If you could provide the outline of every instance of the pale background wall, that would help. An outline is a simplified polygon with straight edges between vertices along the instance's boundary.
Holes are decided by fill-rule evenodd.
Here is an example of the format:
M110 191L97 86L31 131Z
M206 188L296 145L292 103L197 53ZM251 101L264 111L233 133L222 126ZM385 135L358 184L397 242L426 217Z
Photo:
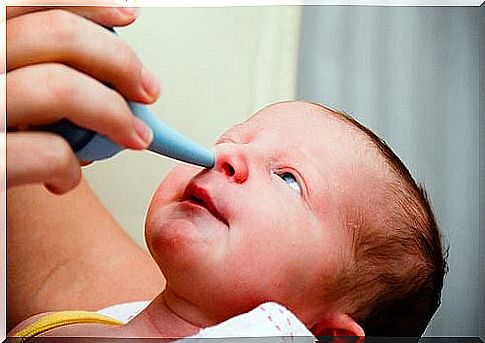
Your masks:
M450 271L446 279L442 305L427 331L427 336L478 336L480 327L483 332L485 318L480 318L480 299L485 293L484 277L480 278L480 264L484 263L480 250L479 237L483 241L484 227L480 233L479 184L479 68L480 63L479 38L480 9L471 7L411 7L305 6L303 10L299 83L299 97L318 101L348 111L386 140L408 167L417 180L425 184L440 225L450 246Z
M301 7L278 7L181 8L143 8L136 22L128 27L118 30L120 36L131 45L145 63L162 81L162 96L152 108L167 123L201 144L210 147L221 132L230 126L241 121L261 107L276 101L294 98L296 93L296 74ZM174 162L151 153L127 151L105 162L97 162L84 170L84 174L107 208L138 243L143 246L144 217L152 194L169 168L175 166Z

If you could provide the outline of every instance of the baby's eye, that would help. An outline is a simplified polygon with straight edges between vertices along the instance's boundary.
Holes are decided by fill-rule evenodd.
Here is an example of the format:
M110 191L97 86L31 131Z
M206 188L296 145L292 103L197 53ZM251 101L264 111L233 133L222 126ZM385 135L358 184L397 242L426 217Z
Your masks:
M302 193L300 186L294 175L288 172L285 172L279 175L279 177L280 177L287 183L289 187L293 189L293 190L301 195Z

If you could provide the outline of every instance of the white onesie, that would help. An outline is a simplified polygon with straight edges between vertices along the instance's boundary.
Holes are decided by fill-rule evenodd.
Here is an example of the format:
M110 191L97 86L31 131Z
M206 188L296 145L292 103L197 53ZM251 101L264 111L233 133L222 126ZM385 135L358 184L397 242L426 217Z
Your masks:
M204 341L203 338L235 338L230 340L232 342L237 342L236 338L257 338L265 337L263 343L277 342L314 343L316 339L303 323L296 318L296 316L284 307L276 303L269 302L262 304L249 312L234 317L214 326L203 329L196 335L176 341L182 343L186 343L200 341ZM150 301L140 301L113 305L96 312L116 319L124 323L128 322L147 307ZM250 342L250 339L245 339L240 342Z

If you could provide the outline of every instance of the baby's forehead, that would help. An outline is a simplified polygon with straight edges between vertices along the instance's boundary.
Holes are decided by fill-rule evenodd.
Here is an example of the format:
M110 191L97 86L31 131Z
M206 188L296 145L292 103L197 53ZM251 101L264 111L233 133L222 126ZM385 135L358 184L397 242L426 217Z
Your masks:
M387 166L370 139L356 126L343 115L318 104L296 101L271 105L258 112L241 124L235 126L227 133L240 142L247 140L256 142L265 152L277 150L294 158L295 164L313 187L316 200L322 203L328 202L323 198L332 199L333 203L348 207L350 202L360 202L364 197L367 188L380 189L382 182L387 176ZM344 201L335 200L344 195L348 198Z
M308 120L325 122L326 121L335 121L336 117L336 113L329 109L313 103L302 101L290 101L286 102L282 102L270 105L257 112L248 119L248 122L262 120L297 120L305 124Z
M245 121L232 127L226 131L227 134L255 136L269 134L275 131L280 131L285 130L286 133L293 130L296 133L306 132L311 135L313 131L315 137L328 138L329 134L334 135L344 134L349 131L349 125L339 118L339 114L327 108L320 105L302 101L293 101L277 103L266 107L252 115Z
M288 101L274 104L264 108L250 117L246 121L231 128L222 135L219 141L227 139L242 143L255 142L269 151L276 149L284 150L298 156L306 155L313 159L318 159L318 164L330 165L336 168L330 172L346 175L348 170L363 170L353 177L362 177L366 174L375 173L377 169L386 169L384 161L374 144L364 132L345 115L321 105L303 101ZM363 169L367 169L370 173L365 173Z
M354 170L362 170L359 176L364 178L365 173L363 169L367 169L369 173L375 174L378 170L383 171L387 170L387 165L383 157L372 140L364 131L359 123L347 115L331 109L323 105L304 101L288 101L274 104L262 109L240 125L240 129L247 130L255 135L267 136L273 138L272 133L279 132L279 139L290 144L296 144L302 148L312 146L312 154L318 154L324 159L328 157L343 168L350 168Z
M231 128L223 136L242 143L254 142L265 149L270 150L276 146L297 155L306 155L314 159L320 159L319 163L338 165L342 168L350 168L363 162L368 163L368 153L375 149L369 149L369 141L357 127L346 121L342 115L321 105L302 101L293 101L274 104L264 108L253 115L244 122Z

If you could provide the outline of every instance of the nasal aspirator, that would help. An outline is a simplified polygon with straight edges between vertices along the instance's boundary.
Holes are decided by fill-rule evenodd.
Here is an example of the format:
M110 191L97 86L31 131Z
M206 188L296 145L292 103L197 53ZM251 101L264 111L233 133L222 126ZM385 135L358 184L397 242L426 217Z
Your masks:
M144 105L135 102L127 101L130 108L134 115L141 119L153 131L153 140L147 149L154 152L174 159L208 168L213 168L215 161L214 153L210 150L199 145L190 140L177 131L169 127L160 120ZM61 135L70 145L77 157L81 161L94 161L106 159L113 156L125 148L114 143L105 136L90 130L79 127L64 119L63 121L49 125L43 126L41 129Z
M156 153L178 160L192 164L208 168L213 168L215 161L214 153L210 150L200 146L187 138L177 131L167 126L160 120L144 105L131 101L127 101L132 113L143 121L153 131L153 140L147 149ZM124 148L110 141L107 137L93 131L79 127L66 120L61 121L50 125L43 126L41 129L61 135L70 145L77 157L81 161L94 161L106 159L113 156L124 149ZM115 30L110 27L104 27L113 33L116 34Z

